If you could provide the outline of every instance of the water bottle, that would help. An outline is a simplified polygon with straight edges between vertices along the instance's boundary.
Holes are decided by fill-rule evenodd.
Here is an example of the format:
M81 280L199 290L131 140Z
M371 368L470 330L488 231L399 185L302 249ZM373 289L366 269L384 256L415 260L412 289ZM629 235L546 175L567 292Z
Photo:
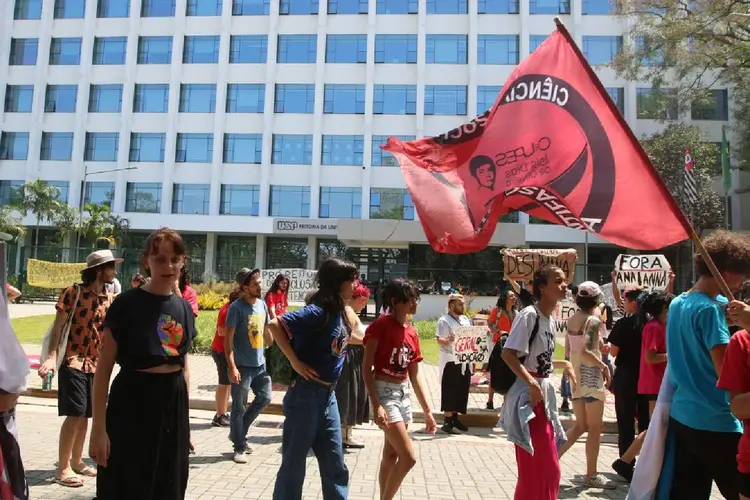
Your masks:
M42 386L42 390L45 391L50 391L52 388L52 381L54 374L52 371L48 371L43 380Z

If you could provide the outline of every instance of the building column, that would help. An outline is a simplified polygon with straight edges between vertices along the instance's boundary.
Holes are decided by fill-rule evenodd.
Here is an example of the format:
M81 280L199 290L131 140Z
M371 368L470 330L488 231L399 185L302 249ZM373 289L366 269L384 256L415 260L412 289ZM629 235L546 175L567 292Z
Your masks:
M255 267L259 269L263 269L265 265L266 241L266 235L258 234L256 237L256 252Z
M209 232L206 236L206 250L204 258L204 273L211 276L215 275L216 247L217 238L217 234Z
M308 239L307 265L307 269L317 269L316 261L317 257L317 238L314 236L309 236Z

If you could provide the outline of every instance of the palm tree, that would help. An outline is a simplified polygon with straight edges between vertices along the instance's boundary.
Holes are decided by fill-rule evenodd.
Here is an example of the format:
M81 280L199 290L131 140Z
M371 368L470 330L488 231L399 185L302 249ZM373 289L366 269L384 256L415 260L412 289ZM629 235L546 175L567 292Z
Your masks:
M110 213L107 222L108 232L110 241L115 245L124 246L129 242L129 234L130 224L128 219L115 214Z
M105 240L111 245L124 244L127 240L127 235L129 228L129 220L117 215L113 214L109 206L105 204L93 204L89 203L84 206L84 211L89 215L82 220L78 232L82 238L94 244Z
M30 212L35 216L36 220L35 230L34 255L36 259L38 250L40 225L43 220L51 221L57 212L59 212L62 204L59 199L60 191L57 187L49 184L42 179L38 179L33 182L24 184L20 190L21 198L17 207L18 211L25 217Z
M0 232L9 234L15 237L23 236L26 232L26 228L23 224L22 220L14 214L14 208L9 206L0 206Z

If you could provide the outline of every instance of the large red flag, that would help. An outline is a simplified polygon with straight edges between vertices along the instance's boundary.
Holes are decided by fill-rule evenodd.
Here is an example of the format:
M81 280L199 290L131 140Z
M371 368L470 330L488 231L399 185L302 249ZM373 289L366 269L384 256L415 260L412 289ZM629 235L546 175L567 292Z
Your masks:
M519 210L567 227L588 230L615 244L634 249L649 250L661 248L686 239L690 236L690 225L596 76L564 28L560 27L515 69L491 110L460 127L439 136L406 142L391 137L383 148L398 159L409 191L428 239L436 252L465 253L481 250L488 245L500 216L510 211Z

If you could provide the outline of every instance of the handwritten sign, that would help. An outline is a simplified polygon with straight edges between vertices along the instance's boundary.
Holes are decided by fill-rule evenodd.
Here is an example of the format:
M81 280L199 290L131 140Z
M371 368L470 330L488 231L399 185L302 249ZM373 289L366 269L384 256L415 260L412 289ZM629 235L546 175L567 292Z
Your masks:
M568 320L580 309L573 300L566 299L557 303L554 313L554 315L556 326L556 335L563 335L567 333L567 326Z
M283 274L289 279L288 298L288 302L304 302L305 296L308 292L318 290L315 281L316 271L303 269L269 269L261 271L262 289L264 293L270 289L278 274Z
M453 349L454 362L457 364L464 364L464 365L476 363L481 364L488 363L489 357L488 330L486 326L463 326L453 330L454 340L452 347Z
M665 290L667 287L671 266L665 256L660 254L644 255L630 255L620 254L615 261L616 279L616 284L620 290L630 287L640 287L649 290Z
M573 281L577 256L576 249L505 249L501 251L503 260L505 277L516 281L531 282L535 271L546 266L557 266L564 271L568 284Z

